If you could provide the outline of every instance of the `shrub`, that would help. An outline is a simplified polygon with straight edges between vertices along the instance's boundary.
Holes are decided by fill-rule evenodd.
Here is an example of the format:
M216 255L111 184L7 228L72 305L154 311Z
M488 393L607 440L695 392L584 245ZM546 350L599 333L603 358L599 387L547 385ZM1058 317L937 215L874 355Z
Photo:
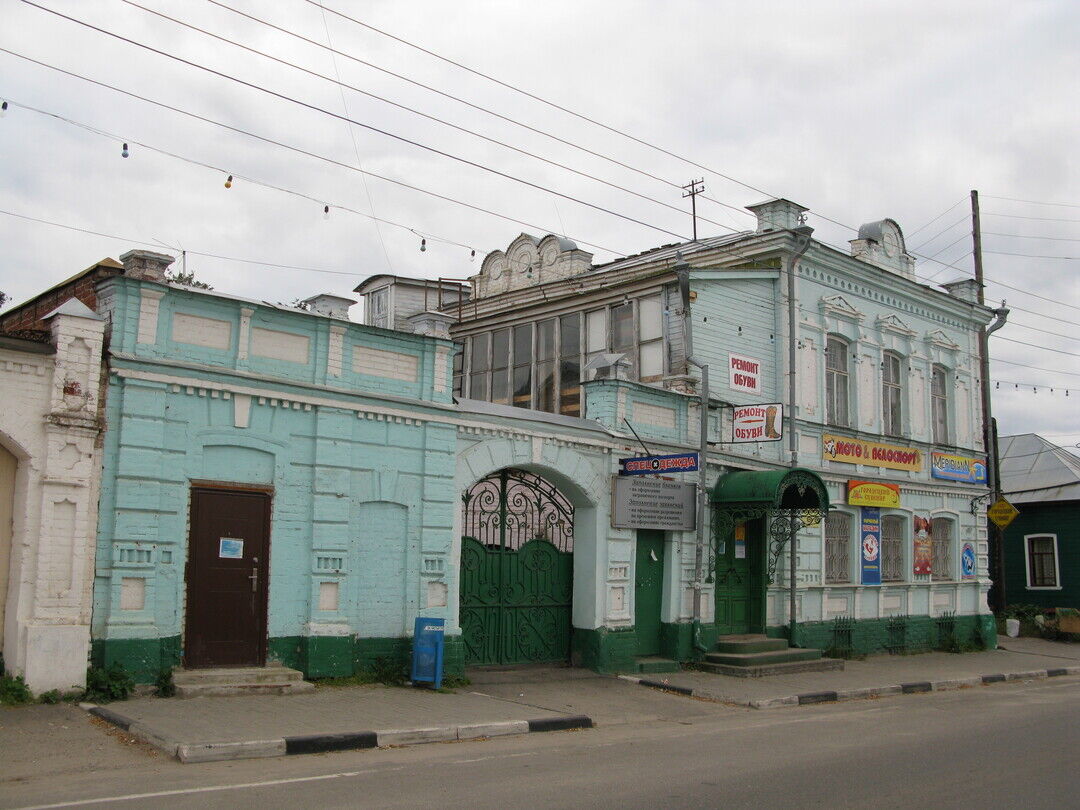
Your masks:
M0 704L13 706L26 704L33 701L33 696L22 676L14 676L2 675L0 679Z
M115 663L106 668L90 667L87 671L87 685L84 695L85 700L99 702L108 702L127 699L134 689L135 684L130 674L119 663Z

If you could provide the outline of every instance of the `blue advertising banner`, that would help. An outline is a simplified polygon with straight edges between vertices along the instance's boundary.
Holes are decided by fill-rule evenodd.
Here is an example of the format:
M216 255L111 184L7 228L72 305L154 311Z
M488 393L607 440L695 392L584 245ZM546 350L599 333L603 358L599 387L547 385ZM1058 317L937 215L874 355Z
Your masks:
M933 452L931 456L931 476L937 479L973 483L987 483L987 465L985 459L972 458L937 452Z
M862 507L860 531L862 555L862 571L861 584L866 585L881 585L881 549L880 538L881 530L880 507Z
M967 580L974 579L976 574L976 556L974 547L970 542L963 545L961 556L961 571L962 579Z
M673 455L638 457L619 459L621 468L619 475L640 475L657 474L667 472L686 472L698 470L698 452Z

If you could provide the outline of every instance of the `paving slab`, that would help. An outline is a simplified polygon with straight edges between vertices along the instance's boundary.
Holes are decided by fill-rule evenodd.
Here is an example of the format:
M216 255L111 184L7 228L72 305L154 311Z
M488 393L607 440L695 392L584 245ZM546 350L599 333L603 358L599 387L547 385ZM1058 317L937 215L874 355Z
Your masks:
M879 655L847 662L843 671L782 675L758 678L738 678L697 671L670 673L648 685L670 687L696 696L756 708L769 708L827 701L835 693L835 699L849 699L946 689L969 688L983 684L1007 680L1030 680L1048 677L1048 671L1064 670L1063 675L1080 674L1080 645L1025 638L1021 639L1002 639L1002 647L996 650L962 654L932 653L905 656Z

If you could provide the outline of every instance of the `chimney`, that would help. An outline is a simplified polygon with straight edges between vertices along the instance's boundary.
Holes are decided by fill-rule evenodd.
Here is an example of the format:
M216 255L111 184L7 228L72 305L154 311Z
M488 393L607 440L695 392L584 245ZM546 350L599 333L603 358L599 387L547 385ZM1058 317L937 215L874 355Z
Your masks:
M780 230L792 230L804 224L804 213L809 210L802 205L783 198L776 198L746 207L757 216L757 226L756 233L760 234Z
M424 311L406 318L412 326L415 334L449 340L450 336L450 325L456 322L456 318L452 315L436 311Z
M120 260L124 269L124 274L131 278L159 283L166 283L166 270L175 260L173 256L144 250L132 250L121 255Z
M336 319L349 320L348 309L356 303L354 299L337 296L328 293L324 293L303 300L302 303L308 306L310 312Z
M972 303L978 303L979 286L979 282L973 278L965 278L941 284L942 287L951 295L965 301Z

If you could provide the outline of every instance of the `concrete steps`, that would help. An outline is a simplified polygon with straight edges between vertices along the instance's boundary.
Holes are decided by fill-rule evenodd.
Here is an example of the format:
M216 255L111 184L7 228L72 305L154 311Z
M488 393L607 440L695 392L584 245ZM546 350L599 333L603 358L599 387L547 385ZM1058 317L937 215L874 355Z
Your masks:
M301 672L276 664L262 667L219 668L196 670L173 669L173 679L177 697L233 696L259 694L281 695L300 694L314 691L314 684L304 681Z
M707 654L699 665L702 670L738 677L755 677L802 672L840 670L844 668L844 661L824 658L820 650L789 648L786 639L769 638L760 634L743 634L719 637L715 646L716 651Z
M664 673L677 672L681 670L680 664L676 661L656 656L645 656L636 659L636 671L643 674L650 673Z

